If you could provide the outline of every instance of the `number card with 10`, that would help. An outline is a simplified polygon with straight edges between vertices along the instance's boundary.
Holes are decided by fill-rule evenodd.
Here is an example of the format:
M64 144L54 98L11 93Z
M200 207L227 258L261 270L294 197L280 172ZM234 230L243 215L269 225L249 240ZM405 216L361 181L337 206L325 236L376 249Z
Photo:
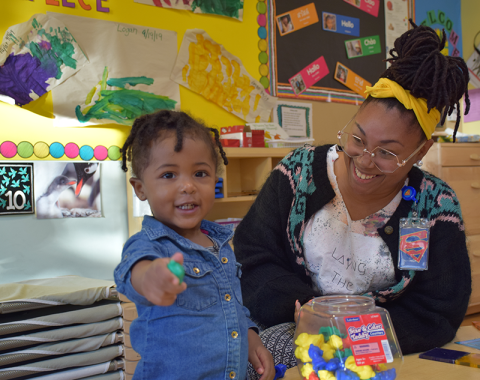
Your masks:
M27 164L12 164L0 165L0 215L15 214L34 214L33 174L33 164L29 163Z

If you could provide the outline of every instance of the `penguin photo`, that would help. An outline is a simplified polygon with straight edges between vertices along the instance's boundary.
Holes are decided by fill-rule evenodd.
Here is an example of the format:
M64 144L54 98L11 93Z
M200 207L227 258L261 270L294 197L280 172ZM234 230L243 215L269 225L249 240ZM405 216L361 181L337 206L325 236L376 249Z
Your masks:
M71 162L67 163L63 162L40 162L35 167L35 183L37 208L36 213L38 219L92 217L103 217L101 205L100 168L100 163Z

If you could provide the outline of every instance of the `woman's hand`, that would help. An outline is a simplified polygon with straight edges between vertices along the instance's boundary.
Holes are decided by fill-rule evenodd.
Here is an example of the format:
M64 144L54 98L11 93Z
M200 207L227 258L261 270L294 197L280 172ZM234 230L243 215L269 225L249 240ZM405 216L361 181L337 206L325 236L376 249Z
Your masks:
M185 282L180 284L179 279L168 269L167 265L172 259L180 264L183 264L183 255L180 253L176 253L170 258L160 258L153 260L143 260L136 263L132 269L131 281L135 290L153 304L160 306L170 306L175 302L177 295L185 290L187 286Z
M248 329L248 341L249 345L248 360L250 362L257 373L262 375L261 380L273 380L275 376L275 369L272 355L264 346L259 336L253 329Z

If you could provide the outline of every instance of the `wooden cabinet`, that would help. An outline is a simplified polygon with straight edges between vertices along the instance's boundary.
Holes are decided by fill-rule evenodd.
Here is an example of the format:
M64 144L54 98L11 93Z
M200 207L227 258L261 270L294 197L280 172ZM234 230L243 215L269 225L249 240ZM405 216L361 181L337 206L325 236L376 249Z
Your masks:
M242 218L248 211L255 199L256 195L261 188L271 171L285 155L295 148L225 148L225 152L227 156L229 163L226 167L224 166L218 176L223 178L223 190L224 198L216 199L213 208L205 218L212 221L214 220L229 218ZM141 224L144 217L133 217L133 200L132 188L129 182L129 177L127 174L127 188L129 223L129 236L130 236L141 230Z
M467 314L477 313L480 312L480 144L476 143L435 143L423 160L425 165L422 168L437 176L449 184L456 193L460 203L466 231L468 249L471 262L472 272L472 294L469 307Z

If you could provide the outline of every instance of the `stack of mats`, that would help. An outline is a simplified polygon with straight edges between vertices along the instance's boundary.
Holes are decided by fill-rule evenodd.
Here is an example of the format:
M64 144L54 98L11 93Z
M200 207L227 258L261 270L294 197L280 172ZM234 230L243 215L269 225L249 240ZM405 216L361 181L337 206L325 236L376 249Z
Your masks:
M119 300L113 281L96 280L74 276L65 276L51 279L27 281L18 283L0 285L0 380L18 379L57 380L83 379L96 380L124 380L126 376L123 370L125 366L124 325L122 304Z
M126 380L131 380L133 376L137 364L141 357L138 353L134 351L131 345L130 334L130 326L133 320L138 316L136 308L134 303L129 300L123 295L119 293L119 298L122 302L123 314L124 336L124 341L125 351L124 355L125 359L125 370Z

